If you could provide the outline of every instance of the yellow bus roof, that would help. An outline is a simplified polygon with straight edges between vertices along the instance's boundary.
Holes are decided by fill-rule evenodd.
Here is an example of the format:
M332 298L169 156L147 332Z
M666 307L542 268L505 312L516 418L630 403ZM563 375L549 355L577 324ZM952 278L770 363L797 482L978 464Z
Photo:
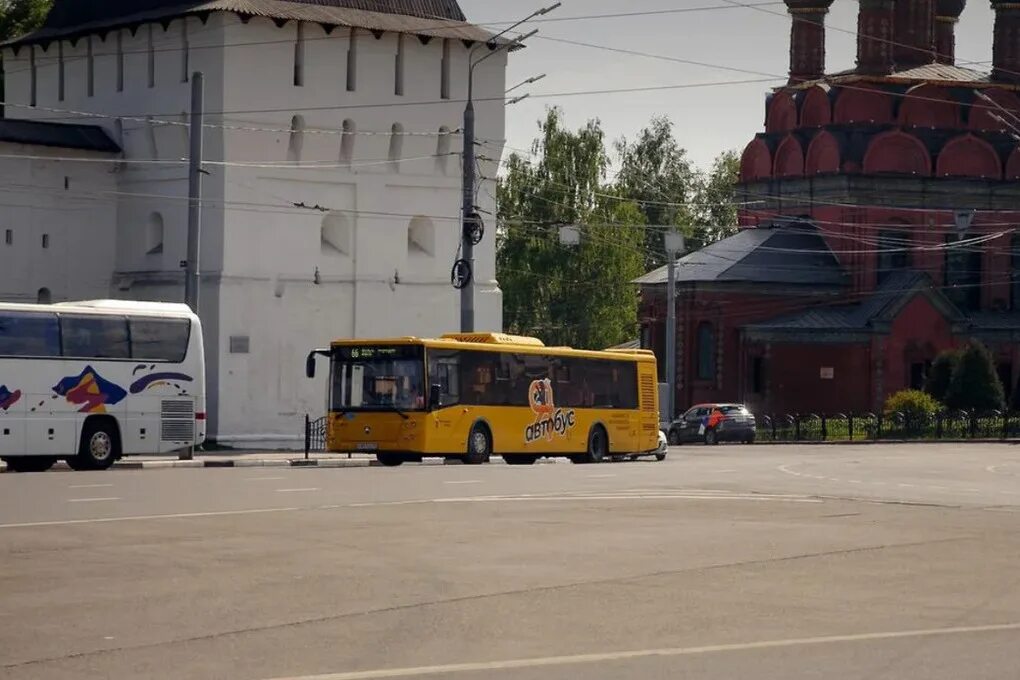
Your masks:
M546 347L540 339L499 333L471 333L467 334L451 333L438 338L420 338L412 336L388 338L345 339L333 341L332 347L357 346L402 345L421 345L429 348L457 350L509 352L528 354L539 354L559 356L574 356L584 358L618 359L628 359L636 361L654 361L654 354L651 350L633 349L617 349L600 351L575 349L570 347Z

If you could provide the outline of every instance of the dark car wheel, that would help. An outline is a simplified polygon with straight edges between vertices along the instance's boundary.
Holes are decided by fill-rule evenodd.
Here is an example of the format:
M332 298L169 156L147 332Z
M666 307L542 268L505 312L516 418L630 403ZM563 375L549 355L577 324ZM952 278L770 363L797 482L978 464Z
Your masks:
M681 444L681 439L678 431L671 428L667 434L668 443L671 445L676 446Z

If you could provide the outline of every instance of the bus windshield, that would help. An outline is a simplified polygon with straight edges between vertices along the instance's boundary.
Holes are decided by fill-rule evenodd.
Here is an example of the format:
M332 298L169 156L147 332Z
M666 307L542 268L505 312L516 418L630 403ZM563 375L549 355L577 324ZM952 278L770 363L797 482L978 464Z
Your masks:
M333 411L382 410L415 411L425 409L424 368L424 352L421 346L399 346L377 347L341 347L334 350L331 407Z

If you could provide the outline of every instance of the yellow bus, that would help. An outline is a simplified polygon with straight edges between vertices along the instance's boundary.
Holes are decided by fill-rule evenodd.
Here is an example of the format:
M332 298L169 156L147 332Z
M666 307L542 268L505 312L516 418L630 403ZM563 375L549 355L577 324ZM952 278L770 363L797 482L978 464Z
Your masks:
M658 397L655 356L647 350L585 351L544 345L537 339L493 333L448 334L439 339L402 338L381 340L343 340L309 354L306 370L309 379L315 376L317 355L329 358L327 449L334 452L372 452L384 466L394 466L428 457L460 459L469 464L482 464L497 454L510 464L529 465L544 457L565 457L576 463L596 463L608 458L650 456L662 459L665 451L658 448Z

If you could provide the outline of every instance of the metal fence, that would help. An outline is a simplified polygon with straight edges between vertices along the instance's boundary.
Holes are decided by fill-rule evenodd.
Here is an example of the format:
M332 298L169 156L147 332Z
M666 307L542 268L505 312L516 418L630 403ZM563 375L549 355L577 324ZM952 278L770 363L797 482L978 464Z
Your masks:
M305 451L305 456L307 459L311 452L324 452L326 448L326 417L322 417L317 419L312 419L306 413L304 431Z
M766 442L801 441L799 442L902 440L956 440L967 439L1006 440L1020 437L1020 413L951 411L929 416L921 416L902 413L797 414L763 415L756 418L758 440Z

